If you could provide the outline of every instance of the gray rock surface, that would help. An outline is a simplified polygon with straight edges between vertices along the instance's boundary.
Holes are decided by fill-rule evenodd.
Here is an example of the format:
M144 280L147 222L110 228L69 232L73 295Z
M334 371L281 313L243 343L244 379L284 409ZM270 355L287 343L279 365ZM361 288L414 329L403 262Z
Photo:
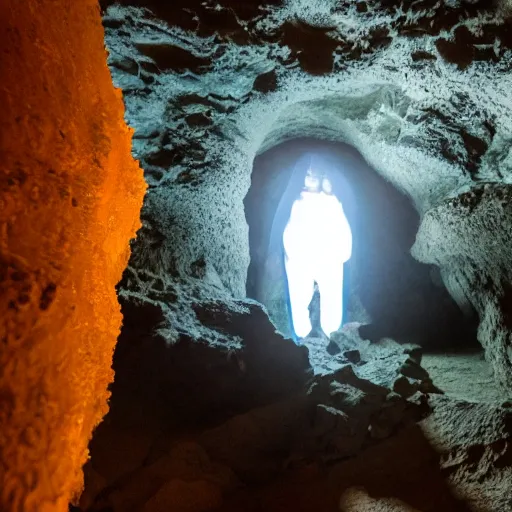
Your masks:
M300 348L277 332L263 306L245 297L250 254L244 201L250 188L254 157L298 136L345 143L355 147L378 174L411 200L421 221L412 254L420 262L438 267L432 280L445 287L463 311L480 315L479 339L501 387L512 390L508 291L511 283L508 184L512 183L511 134L512 39L506 10L472 1L301 1L268 2L123 0L118 5L102 1L110 70L116 85L123 90L129 123L135 130L133 152L141 161L149 187L142 215L144 221L119 290L126 321L113 364L116 371L111 412L92 442L91 482L83 501L90 511L140 512L229 510L260 511L398 510L499 512L510 510L510 403L470 403L443 391L422 364L421 349L413 343L402 345L385 336L372 336L371 327L354 324L333 335L328 353L326 339L308 338ZM123 428L134 449L116 465L112 461L119 444L108 442Z
M248 333L242 333L242 343L234 356L243 368L236 378L204 351L188 355L181 368L200 366L204 375L189 370L187 384L183 374L172 375L164 386L181 389L189 403L189 410L184 408L179 395L167 395L155 408L169 408L175 416L172 422L159 418L159 426L148 435L147 422L159 417L140 403L138 398L121 387L114 389L114 400L111 412L96 434L92 447L92 463L88 469L87 488L82 500L85 510L96 511L109 506L116 512L158 512L171 504L174 510L213 510L247 486L266 485L299 467L309 464L331 464L356 456L364 449L380 443L430 414L428 395L434 390L421 385L429 378L424 370L416 372L406 380L414 389L413 393L397 393L395 389L403 377L404 368L411 360L403 347L391 341L371 347L353 336L352 342L361 345L361 360L356 364L340 359L329 365L330 356L325 350L326 340L306 339L302 348L277 335L252 347ZM250 319L219 305L207 309L216 315L204 323L225 325L224 315L232 314L231 330L235 333L237 324L251 329ZM140 420L127 424L129 417L116 396L128 396L128 410L140 409ZM294 357L301 362L303 354L308 352L312 366L291 366ZM261 360L262 354L273 355L273 360ZM225 378L231 380L230 387L225 386ZM282 357L276 357L279 344ZM273 393L268 392L269 385L275 389ZM251 316L258 318L257 310Z
M510 277L505 249L501 265L494 260L487 268L495 290L489 293L475 277L483 272L494 247L503 247L507 240L506 231L491 240L476 234L509 220L495 201L484 224L463 205L443 214L446 203L483 181L493 184L510 182L510 102L512 43L505 8L464 1L416 2L306 2L291 0L282 4L192 3L165 6L163 2L127 0L105 9L104 21L113 81L124 90L128 122L136 129L134 153L140 158L150 187L144 209L144 221L121 293L130 298L162 302L167 338L172 341L184 333L198 340L202 329L190 305L197 299L244 297L249 254L242 200L247 193L253 157L283 141L302 136L347 142L357 148L374 169L410 198L424 219L413 255L422 261L442 266L443 280L454 297L473 304L482 320L479 337L502 385L509 385L509 335L499 299ZM448 265L443 245L457 252ZM450 232L455 222L457 235ZM506 202L506 193L497 203Z

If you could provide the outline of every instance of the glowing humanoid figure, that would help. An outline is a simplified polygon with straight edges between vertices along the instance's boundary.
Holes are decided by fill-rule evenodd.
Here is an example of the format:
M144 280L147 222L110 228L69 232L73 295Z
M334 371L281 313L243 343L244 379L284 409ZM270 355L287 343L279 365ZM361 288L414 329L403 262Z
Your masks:
M312 329L308 307L313 295L315 280L318 285L321 299L320 322L323 331L328 336L341 327L342 320L343 274L343 263L350 258L352 250L352 234L341 204L332 192L332 186L329 180L316 175L310 169L306 175L304 188L299 198L293 204L289 221L283 233L283 243L285 255L285 266L287 275L293 326L296 335L300 338L306 337Z

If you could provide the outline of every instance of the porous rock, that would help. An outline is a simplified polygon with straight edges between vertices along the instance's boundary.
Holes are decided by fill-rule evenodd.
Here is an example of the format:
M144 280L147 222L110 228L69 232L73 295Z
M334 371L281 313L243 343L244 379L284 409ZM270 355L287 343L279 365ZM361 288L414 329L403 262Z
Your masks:
M409 198L423 221L414 254L420 261L441 266L445 287L466 312L476 308L482 320L479 337L502 385L508 386L505 368L509 335L501 314L492 312L504 306L494 293L484 292L484 281L472 277L483 272L484 264L457 253L457 262L432 254L438 243L458 252L459 243L450 235L438 240L451 223L444 218L430 249L419 246L439 208L460 209L466 220L458 230L482 256L507 243L504 236L492 239L474 237L468 224L476 194L466 192L480 183L504 183L510 171L509 67L511 46L506 8L462 1L427 3L424 8L403 0L398 7L381 1L328 3L295 1L243 7L226 1L169 7L158 1L123 0L118 6L104 1L106 36L114 82L124 89L128 120L138 134L133 153L141 159L150 188L143 211L143 225L121 293L127 297L160 295L169 289L174 300L161 299L169 339L176 339L182 331L196 340L199 328L190 307L195 298L244 297L249 254L243 201L249 186L253 158L285 141L301 136L343 142L355 147L376 172ZM505 295L501 281L508 282L507 265L493 263L498 297ZM508 195L502 192L496 200L505 213ZM134 60L140 69L135 77L135 67L125 59ZM463 299L464 294L479 295L480 299ZM455 199L464 190L461 206ZM413 304L424 304L411 294Z
M99 7L94 0L79 0L71 5L63 1L44 3L30 0L22 3L8 0L0 4L0 43L2 47L0 103L2 112L0 143L0 398L0 510L9 511L65 512L71 499L77 500L83 488L82 465L88 460L88 444L93 430L108 410L109 384L113 380L112 356L122 319L115 289L129 258L129 242L140 225L139 215L145 188L141 169L131 155L131 131L125 123L121 92L113 87L107 64Z

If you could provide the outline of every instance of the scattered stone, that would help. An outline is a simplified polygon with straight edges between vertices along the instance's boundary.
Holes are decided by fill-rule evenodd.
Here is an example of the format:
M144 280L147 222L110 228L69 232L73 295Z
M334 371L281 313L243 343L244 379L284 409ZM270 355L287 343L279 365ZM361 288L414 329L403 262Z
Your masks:
M402 365L400 368L400 373L405 376L414 379L422 381L429 378L428 372L423 368L413 359L409 357Z
M421 364L422 359L423 349L419 346L411 346L413 347L408 347L404 349L404 353L406 354L413 360L418 364Z
M419 385L419 391L425 394L431 394L429 393L440 394L444 394L444 391L443 391L433 384L432 380L429 378L425 378L427 379L422 380Z

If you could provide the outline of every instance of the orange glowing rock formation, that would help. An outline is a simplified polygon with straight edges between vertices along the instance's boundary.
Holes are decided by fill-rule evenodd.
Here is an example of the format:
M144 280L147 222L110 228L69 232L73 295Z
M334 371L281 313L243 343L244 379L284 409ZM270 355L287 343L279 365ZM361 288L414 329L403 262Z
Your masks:
M113 87L107 64L98 0L55 0L49 3L38 0L3 0L0 4L0 426L0 511L57 512L68 510L68 501L81 493L82 467L88 456L87 445L94 428L107 411L108 385L113 380L112 355L122 320L115 288L129 257L129 240L136 234L145 186L141 169L131 156L131 131L123 120L124 109L121 93Z

